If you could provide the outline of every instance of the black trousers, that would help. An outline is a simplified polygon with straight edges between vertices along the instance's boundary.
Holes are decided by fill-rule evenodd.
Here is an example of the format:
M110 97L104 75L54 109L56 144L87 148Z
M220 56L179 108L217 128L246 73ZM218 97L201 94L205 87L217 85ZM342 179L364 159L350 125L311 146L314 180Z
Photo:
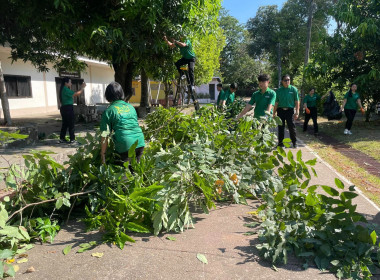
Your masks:
M194 72L195 62L195 58L189 59L183 58L182 56L182 58L178 60L175 64L176 67L181 77L185 73L179 68L183 65L188 65L188 70L190 82L191 86L194 86Z
M354 119L356 114L356 110L350 109L344 109L345 114L347 119L345 127L346 129L351 130L351 129L353 122Z
M120 155L120 161L121 159L120 165L123 165L125 161L126 162L129 162L130 158L128 156L128 151L126 152L118 154ZM140 162L141 156L143 155L144 147L140 147L135 149L136 159L137 162ZM134 171L131 165L129 163L129 169L133 175Z
M287 126L289 130L290 138L293 144L295 144L297 140L296 137L296 133L295 126L293 118L294 113L294 109L292 108L285 110L282 108L277 108L277 113L280 118L283 124L278 126L278 140L280 145L284 143L283 142L285 131L285 121L287 124Z
M307 131L308 121L309 123L310 118L312 118L314 129L314 133L318 133L317 113L317 108L315 107L308 107L309 111L310 109L310 114L305 114L305 118L303 126L303 131Z
M60 138L61 140L65 139L66 135L67 129L69 129L70 141L76 140L75 139L75 131L74 127L75 123L75 119L73 105L65 105L60 108L60 112L62 117L62 125L60 134Z

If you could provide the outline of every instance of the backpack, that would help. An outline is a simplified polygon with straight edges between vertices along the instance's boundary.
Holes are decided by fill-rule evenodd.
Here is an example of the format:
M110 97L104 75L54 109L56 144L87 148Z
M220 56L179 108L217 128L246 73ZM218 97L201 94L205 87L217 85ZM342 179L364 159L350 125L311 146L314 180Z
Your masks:
M323 105L324 110L322 114L328 118L328 120L340 120L342 117L342 112L338 112L340 111L340 107L339 104L336 99L335 96L331 90L329 95Z

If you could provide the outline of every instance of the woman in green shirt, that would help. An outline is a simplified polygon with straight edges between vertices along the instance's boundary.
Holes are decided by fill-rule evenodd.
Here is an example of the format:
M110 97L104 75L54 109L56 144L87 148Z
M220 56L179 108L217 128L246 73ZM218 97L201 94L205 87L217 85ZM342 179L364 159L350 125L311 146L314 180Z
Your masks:
M122 162L129 162L128 151L137 141L137 145L135 149L136 159L138 163L143 153L145 144L144 140L144 136L138 123L136 111L132 105L124 101L124 93L120 84L116 82L111 82L106 89L105 94L106 100L112 104L103 112L100 126L100 130L103 131L113 132L113 139L116 151L120 156ZM101 157L102 163L106 163L105 156L108 145L108 137L101 137ZM128 168L133 172L131 166Z
M345 127L344 134L352 135L351 129L357 110L358 105L361 111L363 115L364 114L364 110L362 106L359 93L355 92L357 91L357 86L354 82L352 85L351 83L350 89L346 94L344 98L342 106L340 111L343 111L343 107L347 119Z
M82 83L80 91L75 92L71 90L72 83L70 78L66 77L63 78L59 93L59 99L61 104L60 111L62 118L62 124L59 143L67 143L69 142L65 139L66 135L67 129L69 130L70 140L70 144L76 143L75 138L75 119L73 105L74 101L73 98L82 94L86 85L85 83Z
M307 130L309 120L312 118L313 122L314 131L314 135L318 135L317 110L317 105L318 101L326 97L329 94L327 94L322 97L316 93L315 92L315 88L311 88L308 95L306 95L303 102L305 110L305 118L303 126L303 132L306 132Z

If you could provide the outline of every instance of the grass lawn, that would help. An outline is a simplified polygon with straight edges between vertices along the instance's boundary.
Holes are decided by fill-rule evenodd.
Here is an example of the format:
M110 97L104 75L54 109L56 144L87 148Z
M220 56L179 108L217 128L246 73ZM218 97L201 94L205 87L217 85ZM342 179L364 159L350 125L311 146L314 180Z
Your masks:
M322 158L359 188L380 207L380 177L371 175L361 166L338 152L330 146L325 144L312 135L303 133L301 128L297 126L297 136L315 151ZM319 131L327 134L343 143L347 144L356 149L370 156L380 162L380 120L368 123L361 121L355 121L352 130L353 135L343 135L345 121L329 121L319 117ZM309 123L309 129L312 129L311 123Z
M358 117L355 120L351 130L353 134L351 135L345 135L343 134L345 123L345 121L329 121L326 119L319 117L318 119L319 127L319 131L327 134L343 143L347 144L356 149L372 157L380 163L380 120L369 122L365 122ZM312 129L312 120L309 123L309 129Z

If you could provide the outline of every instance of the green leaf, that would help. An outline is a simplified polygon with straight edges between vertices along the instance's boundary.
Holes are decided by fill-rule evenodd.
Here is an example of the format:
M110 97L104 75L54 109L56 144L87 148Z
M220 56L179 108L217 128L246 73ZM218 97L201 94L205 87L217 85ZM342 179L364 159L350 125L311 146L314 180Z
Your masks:
M148 228L138 224L132 222L128 222L126 225L126 229L128 229L130 231L141 233L150 233L150 230Z
M281 201L284 197L286 193L286 190L285 189L283 190L278 193L277 194L274 199L275 199L275 202L277 202Z
M16 273L14 269L13 265L9 264L6 264L8 268L6 272L6 275L7 273L10 277L14 277Z
M65 247L62 251L64 255L66 255L71 251L72 247L72 245L69 245Z
M127 242L135 243L135 240L129 236L122 232L120 234L121 243L122 242L125 244Z
M333 188L328 186L322 185L324 186L321 186L325 192L331 195L332 196L338 196L339 194L339 192Z
M328 257L331 255L331 250L329 245L327 244L322 244L324 245L320 246L320 249L323 253L324 254Z
M338 266L340 262L339 260L334 260L330 262L333 266Z
M348 200L350 200L358 196L358 194L351 192L342 192L340 195L341 199Z
M14 254L12 250L6 249L4 250L0 250L0 259L6 259L12 257Z
M168 236L165 238L172 241L176 241L176 238L174 237Z
M370 235L373 245L375 245L376 244L377 236L375 229Z
M335 179L335 185L340 189L344 189L344 185L340 179L336 178Z
M316 164L317 160L317 158L314 158L314 159L306 161L305 164L312 166L314 166Z
M207 257L206 259L205 255L198 253L197 255L197 259L203 263L206 264L208 264Z
M306 198L305 204L309 206L313 206L317 204L318 202L315 198L313 194L309 193Z
M252 222L252 223L245 224L243 225L250 228L254 228L260 225L260 223L256 222Z
M60 209L62 207L63 203L63 199L61 198L59 198L56 202L56 206L55 204L56 209Z

